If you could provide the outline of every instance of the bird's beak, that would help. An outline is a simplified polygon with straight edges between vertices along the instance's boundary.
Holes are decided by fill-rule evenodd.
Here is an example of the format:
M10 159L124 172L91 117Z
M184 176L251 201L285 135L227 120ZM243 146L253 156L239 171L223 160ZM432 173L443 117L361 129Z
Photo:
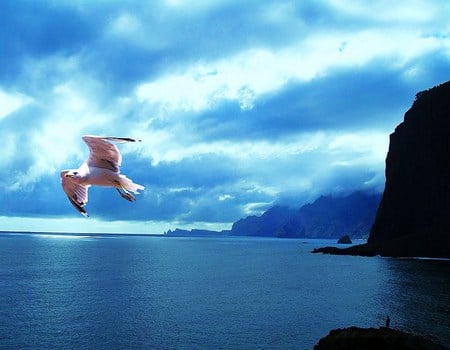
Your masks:
M69 172L64 175L66 177L71 177L69 178L73 177L73 174Z

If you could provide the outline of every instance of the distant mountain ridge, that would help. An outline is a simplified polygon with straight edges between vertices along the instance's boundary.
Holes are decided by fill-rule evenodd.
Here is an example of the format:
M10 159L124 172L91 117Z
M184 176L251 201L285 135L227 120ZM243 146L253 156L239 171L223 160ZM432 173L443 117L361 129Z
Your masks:
M291 238L324 238L337 239L344 235L348 235L352 238L367 238L374 220L379 203L381 199L381 194L374 194L358 191L346 196L322 196L313 202L296 209L283 206L275 206L269 209L260 216L249 216L236 221L232 226L232 230L215 231L194 229L190 230L175 229L166 232L166 236L183 236L200 237L223 236L245 236Z
M381 199L381 194L371 194L358 191L344 197L322 196L312 203L304 205L298 209L293 209L281 206L272 207L260 216L251 216L239 220L233 224L230 234L240 236L258 236L288 238L340 238L344 233L353 238L364 238L368 236L375 217L378 206Z
M227 236L230 231L228 230L216 231L204 229L196 229L188 230L176 228L175 230L170 230L170 229L166 232L163 233L167 236L178 237L208 237Z
M231 235L244 236L254 236L273 237L279 236L283 227L295 214L296 210L283 206L274 206L266 211L260 216L249 216L239 220L234 223L230 232Z

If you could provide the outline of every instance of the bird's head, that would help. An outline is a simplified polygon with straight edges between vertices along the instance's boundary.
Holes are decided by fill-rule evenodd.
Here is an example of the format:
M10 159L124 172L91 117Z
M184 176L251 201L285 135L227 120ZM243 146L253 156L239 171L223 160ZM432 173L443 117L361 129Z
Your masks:
M72 178L76 178L79 177L79 174L77 170L71 170L67 171L64 175L66 177Z

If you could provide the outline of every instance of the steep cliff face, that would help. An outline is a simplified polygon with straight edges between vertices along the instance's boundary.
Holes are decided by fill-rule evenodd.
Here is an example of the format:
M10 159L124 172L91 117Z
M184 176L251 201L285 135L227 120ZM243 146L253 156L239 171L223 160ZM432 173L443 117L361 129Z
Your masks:
M369 243L378 244L397 241L399 245L403 245L405 249L421 251L426 255L430 253L439 251L440 255L450 254L450 81L431 89L417 94L416 99L411 108L405 115L404 122L398 126L390 137L390 144L386 162L386 183L384 192L369 239Z
M406 112L404 120L391 135L389 149L386 161L386 181L385 188L367 244L344 249L329 247L313 250L317 252L335 254L405 256L450 257L450 81L425 91L418 93L412 107Z

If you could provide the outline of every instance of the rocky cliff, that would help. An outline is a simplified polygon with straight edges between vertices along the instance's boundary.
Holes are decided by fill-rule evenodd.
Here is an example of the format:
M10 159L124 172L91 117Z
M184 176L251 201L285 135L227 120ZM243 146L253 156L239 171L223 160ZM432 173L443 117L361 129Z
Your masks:
M450 114L450 82L441 85L418 94L412 107L405 115L404 122L399 125L390 137L390 144L386 162L386 182L385 189L369 239L369 243L380 243L388 241L396 241L407 250L414 250L420 255L443 255L450 256Z
M334 249L327 249L322 252L343 254L347 253L368 255L409 256L450 257L450 81L418 94L412 106L406 113L403 121L390 136L390 143L386 163L386 181L384 193L368 240L368 244L364 246L355 246L348 250L338 251Z

